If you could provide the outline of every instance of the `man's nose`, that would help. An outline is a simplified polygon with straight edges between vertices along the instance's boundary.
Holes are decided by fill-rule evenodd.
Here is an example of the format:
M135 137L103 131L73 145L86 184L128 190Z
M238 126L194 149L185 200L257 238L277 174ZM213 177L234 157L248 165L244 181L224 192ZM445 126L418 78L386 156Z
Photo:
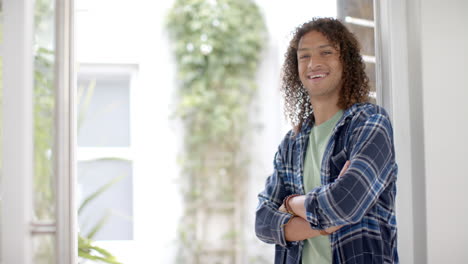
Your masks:
M309 69L313 69L321 66L323 62L321 58L319 57L321 56L311 56L309 61L308 66Z

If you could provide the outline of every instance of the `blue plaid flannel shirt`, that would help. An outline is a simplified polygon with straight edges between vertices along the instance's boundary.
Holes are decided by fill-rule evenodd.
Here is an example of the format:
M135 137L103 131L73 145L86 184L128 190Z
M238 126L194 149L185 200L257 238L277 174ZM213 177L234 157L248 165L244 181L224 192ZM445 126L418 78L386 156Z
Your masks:
M397 167L395 160L392 126L386 111L377 105L367 103L365 104L356 104L346 110L334 129L323 156L321 168L321 181L323 185L307 192L305 204L307 219L313 229L325 229L329 227L345 225L330 236L333 263L361 264L366 263L398 263L395 205ZM286 242L283 227L289 220L292 215L277 211L286 196L292 194L304 194L303 177L304 158L307 149L309 134L314 122L310 120L303 124L301 131L294 137L292 131L287 134L280 145L274 159L274 172L266 181L265 190L258 195L259 203L256 213L255 227L257 237L267 243L276 244L275 264L301 264L303 241ZM347 160L352 161L344 176L338 178L339 173Z

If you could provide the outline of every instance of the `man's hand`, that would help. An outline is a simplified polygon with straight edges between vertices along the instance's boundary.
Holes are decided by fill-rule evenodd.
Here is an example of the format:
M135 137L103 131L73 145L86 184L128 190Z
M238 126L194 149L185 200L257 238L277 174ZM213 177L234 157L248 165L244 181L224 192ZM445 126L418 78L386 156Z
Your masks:
M346 172L349 167L350 163L349 159L344 165L341 171L340 172L339 176L337 177L339 177L343 176L345 172Z
M284 203L279 207L278 211L286 213L288 213L284 204Z

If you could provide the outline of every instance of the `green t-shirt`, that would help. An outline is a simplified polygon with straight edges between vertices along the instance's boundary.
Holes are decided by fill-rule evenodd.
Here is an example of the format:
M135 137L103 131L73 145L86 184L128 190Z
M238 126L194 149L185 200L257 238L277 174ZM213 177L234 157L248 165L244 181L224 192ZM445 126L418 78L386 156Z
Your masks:
M304 186L306 193L317 187L321 186L321 177L320 173L322 160L324 152L332 133L333 129L342 116L344 111L340 110L331 118L325 122L317 126L314 126L311 131L309 137L309 142L304 163L304 170L303 174ZM318 237L311 238L304 241L304 247L302 253L302 264L328 264L332 263L331 248L330 241L328 236L316 236Z

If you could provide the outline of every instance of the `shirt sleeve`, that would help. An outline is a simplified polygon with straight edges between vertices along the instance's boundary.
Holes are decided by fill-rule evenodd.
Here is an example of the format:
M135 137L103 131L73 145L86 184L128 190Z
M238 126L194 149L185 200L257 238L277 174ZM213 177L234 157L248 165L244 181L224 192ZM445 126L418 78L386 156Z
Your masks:
M292 215L278 211L278 208L281 206L283 199L288 195L284 184L283 177L286 172L282 156L282 151L284 148L284 140L275 155L274 162L274 171L272 175L267 178L265 188L258 196L259 202L256 212L255 223L255 231L258 238L265 243L275 244L284 247L289 247L296 244L298 242L287 242L285 238L284 229L284 225L288 223Z
M359 222L373 205L377 202L378 198L385 189L396 177L396 167L394 154L392 126L386 114L377 113L369 116L361 125L354 129L350 138L349 151L349 159L351 162L349 167L345 174L335 180L334 182L314 189L306 195L305 207L308 221L313 229L325 229L332 226L346 225Z

